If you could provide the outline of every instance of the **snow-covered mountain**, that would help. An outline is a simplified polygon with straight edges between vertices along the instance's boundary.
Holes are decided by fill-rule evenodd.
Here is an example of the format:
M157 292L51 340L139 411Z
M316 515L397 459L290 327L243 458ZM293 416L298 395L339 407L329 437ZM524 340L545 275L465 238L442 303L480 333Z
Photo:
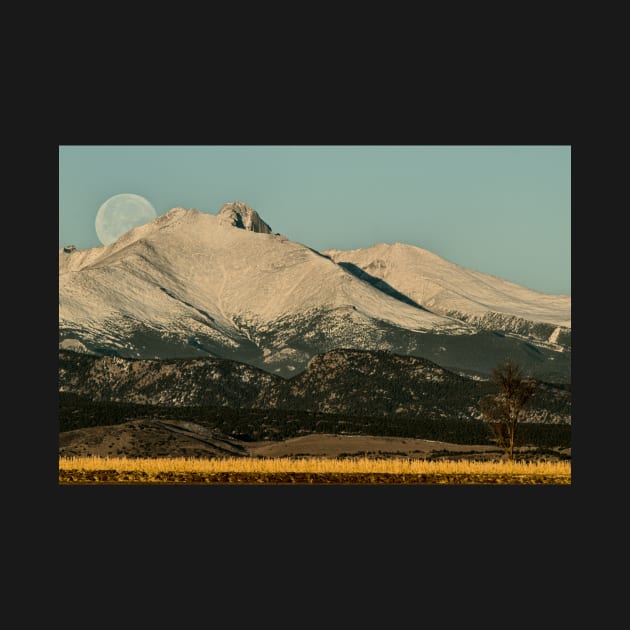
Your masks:
M395 291L417 304L432 311L488 330L501 331L544 342L558 349L571 347L571 297L541 293L491 275L471 270L446 260L429 251L417 247L399 243L390 244L382 243L368 248L347 251L327 250L323 253L345 268L386 291Z
M540 377L560 381L570 380L570 352L555 343L536 344L518 337L502 336L478 327L413 298L404 284L399 287L411 300L357 276L357 269L334 261L337 251L327 256L275 233L248 205L238 202L225 205L216 216L177 207L147 224L131 230L109 245L76 252L59 249L59 312L60 346L136 358L211 356L240 360L287 377L300 372L314 355L337 348L384 350L427 358L443 366L485 374L508 354ZM477 294L468 292L469 300L474 301Z

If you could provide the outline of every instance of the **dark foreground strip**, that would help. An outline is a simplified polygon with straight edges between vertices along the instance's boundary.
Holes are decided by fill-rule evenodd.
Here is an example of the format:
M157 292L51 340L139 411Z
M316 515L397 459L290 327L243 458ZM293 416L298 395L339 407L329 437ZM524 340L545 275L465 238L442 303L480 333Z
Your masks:
M59 483L64 485L89 484L218 484L226 485L235 484L259 485L264 484L436 484L486 484L491 485L510 484L571 484L571 476L530 475L468 474L409 474L375 473L234 473L159 472L152 474L138 471L124 472L109 470L86 471L82 470L59 470Z

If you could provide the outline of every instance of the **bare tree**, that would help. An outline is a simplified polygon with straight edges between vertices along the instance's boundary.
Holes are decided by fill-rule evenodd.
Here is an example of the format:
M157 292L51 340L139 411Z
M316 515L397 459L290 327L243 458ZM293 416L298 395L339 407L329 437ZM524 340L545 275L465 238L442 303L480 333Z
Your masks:
M484 422L488 425L501 448L510 461L514 461L514 449L518 424L525 416L525 405L535 392L536 384L534 380L523 376L520 367L510 360L507 360L493 371L492 380L498 388L498 393L485 396L479 400L479 404Z

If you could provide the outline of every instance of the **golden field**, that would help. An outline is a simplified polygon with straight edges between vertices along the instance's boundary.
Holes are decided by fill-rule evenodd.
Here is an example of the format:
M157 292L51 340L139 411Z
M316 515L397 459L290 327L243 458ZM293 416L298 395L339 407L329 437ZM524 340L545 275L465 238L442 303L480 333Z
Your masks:
M144 484L148 483L167 484L355 484L527 484L571 484L571 464L567 461L494 461L446 460L432 461L407 458L370 458L366 457L332 458L315 457L293 458L143 458L75 457L59 457L59 484Z

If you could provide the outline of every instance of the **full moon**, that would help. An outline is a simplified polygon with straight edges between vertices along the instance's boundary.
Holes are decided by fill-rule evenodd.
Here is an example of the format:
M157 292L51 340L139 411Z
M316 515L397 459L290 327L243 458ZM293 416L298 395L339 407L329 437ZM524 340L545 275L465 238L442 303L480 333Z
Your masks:
M96 232L99 239L105 246L112 243L118 239L121 235L134 228L153 220L157 216L154 206L145 198L137 194L123 193L112 196L101 205L97 213L95 221Z

